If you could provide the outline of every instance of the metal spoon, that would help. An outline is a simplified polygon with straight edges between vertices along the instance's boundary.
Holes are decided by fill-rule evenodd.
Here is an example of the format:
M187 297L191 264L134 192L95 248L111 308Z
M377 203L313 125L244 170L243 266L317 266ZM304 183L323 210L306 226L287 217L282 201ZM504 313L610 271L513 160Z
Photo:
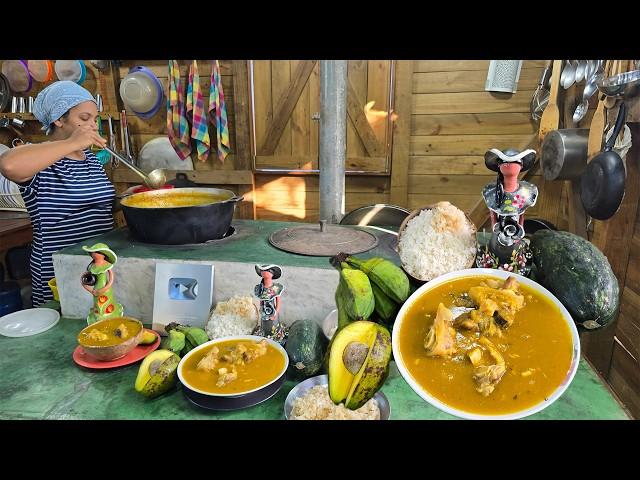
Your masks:
M577 63L575 75L575 82L578 83L584 80L585 78L586 69L587 65L587 62L583 60L578 60Z
M582 102L577 105L572 118L574 123L576 124L582 120L586 115L588 111L589 105L589 100L593 94L597 91L597 80L600 76L594 74L588 78L587 82L584 88L582 96Z
M155 189L160 188L166 184L166 175L163 169L156 169L147 174L115 151L105 145L104 149L106 150L120 161L123 163L144 179L145 184L150 188Z
M564 69L562 70L560 81L563 88L567 89L574 83L575 79L575 73L576 67L574 63L570 60L566 60Z

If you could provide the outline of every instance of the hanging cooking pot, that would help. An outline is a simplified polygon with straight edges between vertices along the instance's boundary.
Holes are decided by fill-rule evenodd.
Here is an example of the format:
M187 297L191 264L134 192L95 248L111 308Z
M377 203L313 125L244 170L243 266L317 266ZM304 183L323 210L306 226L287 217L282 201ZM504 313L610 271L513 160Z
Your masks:
M233 191L214 188L173 188L134 193L123 198L120 203L128 226L132 234L137 240L147 243L174 245L195 244L223 238L230 228L236 203L243 200L243 196L236 196Z
M543 173L545 179L550 181L557 180L570 180L579 177L586 167L587 159L589 129L562 129L549 132L544 138L541 150L541 155L540 159Z
M625 122L626 112L626 106L622 101L613 133L607 141L603 152L595 156L587 166L581 177L581 200L585 210L592 218L599 220L607 220L616 213L623 199L625 187L625 171L623 162L619 155L613 150L613 146Z

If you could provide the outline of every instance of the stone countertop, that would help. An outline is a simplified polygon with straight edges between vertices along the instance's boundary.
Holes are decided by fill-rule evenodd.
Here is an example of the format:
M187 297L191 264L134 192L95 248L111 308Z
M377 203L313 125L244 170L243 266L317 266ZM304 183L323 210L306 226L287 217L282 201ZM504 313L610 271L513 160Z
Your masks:
M181 245L171 246L134 242L127 228L120 228L90 239L90 243L104 242L117 253L119 259L127 258L156 259L178 259L186 261L209 261L251 263L256 264L266 262L281 265L313 268L332 269L328 257L309 256L285 252L276 248L269 243L269 237L275 232L284 228L316 225L292 222L256 221L250 220L234 220L232 225L237 231L232 237L208 244L198 245ZM378 237L378 245L370 250L358 255L359 259L382 256L398 263L399 259L395 250L396 236L373 228L359 227ZM80 248L85 244L89 244L87 240L61 250L54 255L76 255L88 258L88 254Z
M152 400L146 399L134 390L134 384L140 363L109 370L90 370L77 366L72 359L72 353L76 346L76 335L86 325L84 320L63 318L52 329L34 336L19 338L0 337L0 344L3 354L0 358L0 419L75 419L82 420L105 419L230 419L273 420L284 419L283 407L286 396L296 383L288 380L276 395L263 403L250 408L231 412L215 412L194 407L178 389ZM627 414L590 366L582 359L574 380L561 398L544 410L528 418L549 420L564 419L628 419ZM391 419L396 420L430 420L455 418L426 403L411 389L392 364L391 373L382 389L391 404Z

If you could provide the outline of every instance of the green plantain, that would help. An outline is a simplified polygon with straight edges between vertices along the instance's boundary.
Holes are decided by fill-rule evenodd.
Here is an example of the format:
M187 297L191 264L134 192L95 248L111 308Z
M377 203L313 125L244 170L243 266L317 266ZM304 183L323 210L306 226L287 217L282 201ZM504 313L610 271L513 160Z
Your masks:
M175 330L179 331L183 333L188 341L195 347L209 341L208 335L202 328L183 325L179 324L173 321L164 328L168 332Z
M344 263L341 264L340 279L340 283L342 287L339 293L342 297L344 302L343 305L348 316L354 320L361 320L366 319L373 313L375 306L375 301L370 281L366 274L360 270L354 269Z
M410 289L409 280L406 274L396 265L385 258L379 257L363 260L341 253L336 256L341 262L345 262L351 266L357 268L365 273L373 283L374 283L391 299L397 303L401 304L408 298Z
M392 324L399 309L399 306L385 294L375 282L371 282L372 289L375 300L375 311L382 321L387 324Z
M169 350L179 355L182 350L184 349L186 340L185 338L185 334L177 330L173 329L168 332L168 336L163 339L161 343L160 348Z

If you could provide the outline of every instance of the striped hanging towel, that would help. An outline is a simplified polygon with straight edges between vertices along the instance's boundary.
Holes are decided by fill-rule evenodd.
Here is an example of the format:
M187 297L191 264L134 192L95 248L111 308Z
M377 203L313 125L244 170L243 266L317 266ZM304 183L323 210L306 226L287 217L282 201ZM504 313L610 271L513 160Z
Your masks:
M223 90L218 61L214 60L212 66L209 103L209 112L211 120L215 119L215 123L217 136L217 151L218 157L223 163L230 150L230 145L228 128L226 107Z
M196 60L193 60L189 72L189 77L187 89L187 98L186 107L187 115L190 114L191 126L191 138L195 139L196 143L198 160L205 162L209 156L210 146L210 139L208 131L207 113L204 106L204 100L200 88L200 83Z
M167 100L167 127L168 137L177 155L183 160L191 154L191 147L188 121L185 114L184 94L181 81L179 66L176 60L169 60L168 87L169 94Z

